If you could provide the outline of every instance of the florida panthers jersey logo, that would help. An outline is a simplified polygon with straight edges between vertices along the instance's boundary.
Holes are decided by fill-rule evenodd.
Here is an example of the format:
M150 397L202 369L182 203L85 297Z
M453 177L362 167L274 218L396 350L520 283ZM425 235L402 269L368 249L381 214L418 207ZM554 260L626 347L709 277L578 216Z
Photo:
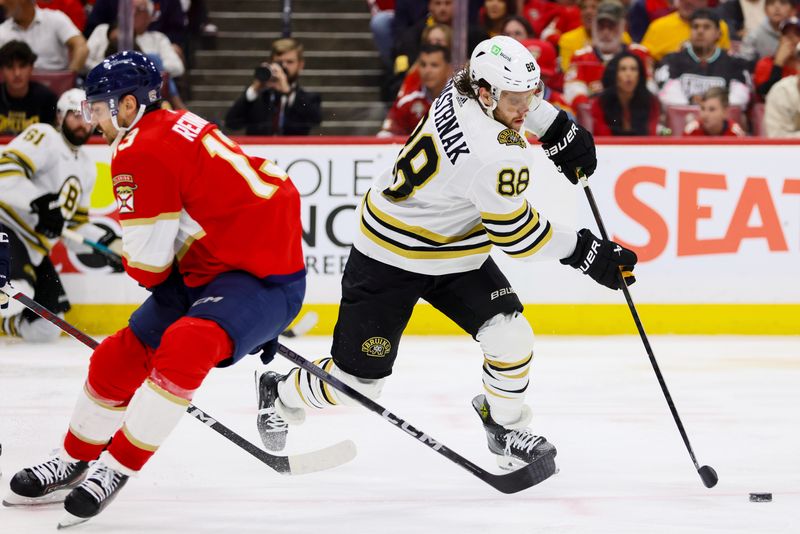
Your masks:
M137 187L131 175L122 174L113 177L112 182L120 214L134 212L134 192Z

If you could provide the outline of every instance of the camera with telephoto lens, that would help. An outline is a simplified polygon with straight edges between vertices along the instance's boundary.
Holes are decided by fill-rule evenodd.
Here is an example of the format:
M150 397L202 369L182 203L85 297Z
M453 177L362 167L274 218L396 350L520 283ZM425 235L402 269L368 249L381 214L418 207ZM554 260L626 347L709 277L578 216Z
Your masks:
M259 81L263 83L269 81L272 76L272 72L271 68L273 65L278 67L282 69L286 74L286 70L281 63L275 63L269 64L260 65L255 68L254 74L254 78Z

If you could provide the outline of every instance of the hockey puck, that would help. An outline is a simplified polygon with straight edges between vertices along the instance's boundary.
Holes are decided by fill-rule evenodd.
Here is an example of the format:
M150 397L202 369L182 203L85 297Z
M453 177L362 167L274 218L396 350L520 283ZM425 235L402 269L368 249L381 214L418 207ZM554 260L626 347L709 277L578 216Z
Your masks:
M750 493L749 498L750 502L772 502L772 493Z

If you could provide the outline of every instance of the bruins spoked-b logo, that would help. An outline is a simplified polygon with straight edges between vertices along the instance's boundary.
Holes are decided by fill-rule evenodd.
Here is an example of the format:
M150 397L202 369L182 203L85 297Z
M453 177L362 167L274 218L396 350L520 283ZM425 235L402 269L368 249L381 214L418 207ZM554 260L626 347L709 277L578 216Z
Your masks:
M369 356L378 357L378 358L387 356L391 350L391 343L386 338L380 337L372 337L362 343L361 350Z
M524 149L528 146L525 141L520 134L516 131L510 128L506 128L499 133L497 139L500 144L511 146L518 146Z

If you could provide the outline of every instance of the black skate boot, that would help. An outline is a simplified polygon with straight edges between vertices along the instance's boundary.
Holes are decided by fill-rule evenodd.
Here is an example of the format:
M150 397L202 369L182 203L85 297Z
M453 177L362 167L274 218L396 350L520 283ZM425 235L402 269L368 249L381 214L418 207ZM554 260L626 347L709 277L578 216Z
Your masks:
M67 515L59 524L57 528L64 528L82 523L97 515L108 506L128 480L129 476L108 466L103 461L97 460L91 467L85 480L68 494L63 502Z
M58 456L56 456L46 462L21 470L14 475L10 482L11 491L3 500L4 506L32 505L62 502L67 493L82 482L89 463L81 461L67 461Z
M284 449L288 432L288 424L276 411L275 404L278 397L278 382L285 377L269 370L259 376L257 370L255 376L258 407L257 418L257 427L262 441L267 450L274 451L280 451Z
M487 435L488 446L491 452L497 455L498 466L507 470L512 470L532 463L547 456L556 457L556 448L543 437L532 434L528 428L508 428L500 425L492 419L489 406L484 395L477 395L472 402L473 407L481 418Z

